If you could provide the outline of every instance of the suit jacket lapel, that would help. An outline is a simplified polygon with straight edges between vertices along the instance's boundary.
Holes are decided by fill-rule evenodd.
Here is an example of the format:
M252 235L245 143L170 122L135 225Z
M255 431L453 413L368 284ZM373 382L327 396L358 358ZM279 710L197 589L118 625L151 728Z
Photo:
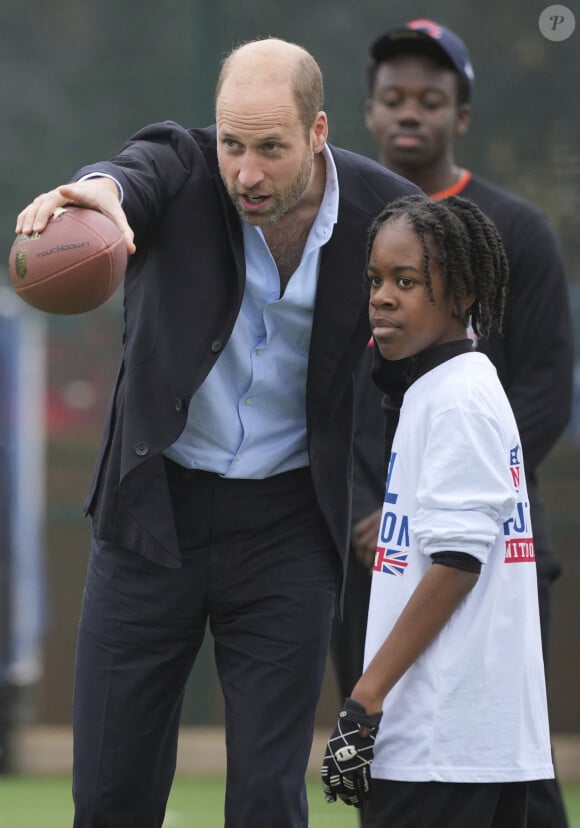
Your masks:
M238 309L241 302L245 284L246 270L242 229L239 216L233 204L226 191L220 176L219 172L215 172L216 184L220 199L224 215L225 224L227 231L230 245L233 252L236 265L238 293L237 297Z
M364 271L366 255L366 239L371 217L367 212L360 210L341 197L339 211L339 219L332 237L322 252L310 350L307 393L309 410L323 406L325 416L331 415L332 401L339 398L370 335L370 327L368 321L368 296L364 288Z

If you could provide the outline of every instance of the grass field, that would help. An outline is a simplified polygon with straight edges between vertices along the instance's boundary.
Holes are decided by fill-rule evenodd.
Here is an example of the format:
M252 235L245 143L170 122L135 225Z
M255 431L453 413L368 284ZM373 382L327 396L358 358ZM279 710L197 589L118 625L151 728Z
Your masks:
M61 777L0 776L0 826L8 828L70 828L72 820L72 810L70 796L70 780ZM176 778L168 806L164 828L223 828L223 796L224 782L222 778L182 777ZM356 828L358 824L355 812L341 803L329 805L324 802L316 778L309 781L310 828ZM580 785L565 785L564 790L570 821L570 828L580 828Z

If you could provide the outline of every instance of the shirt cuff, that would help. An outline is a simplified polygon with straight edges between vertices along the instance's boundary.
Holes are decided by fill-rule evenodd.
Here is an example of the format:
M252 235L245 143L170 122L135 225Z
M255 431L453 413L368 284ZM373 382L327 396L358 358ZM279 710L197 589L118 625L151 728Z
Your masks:
M116 185L118 190L119 198L120 203L122 204L124 200L124 193L123 188L120 182L113 176L104 172L92 172L94 173L89 173L81 177L78 181L84 181L93 178L107 178L113 181Z

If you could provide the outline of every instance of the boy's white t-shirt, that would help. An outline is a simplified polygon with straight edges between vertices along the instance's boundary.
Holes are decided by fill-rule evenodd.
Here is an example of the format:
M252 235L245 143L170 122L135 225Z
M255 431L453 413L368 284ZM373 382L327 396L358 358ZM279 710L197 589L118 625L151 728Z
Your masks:
M365 651L365 668L382 644L422 577L432 565L431 553L442 551L465 552L483 562L478 582L431 645L397 683L385 699L372 768L372 777L403 781L488 782L518 781L553 777L539 619L536 572L529 507L520 440L513 413L491 362L481 353L472 352L449 359L418 378L406 392L392 449L372 584Z

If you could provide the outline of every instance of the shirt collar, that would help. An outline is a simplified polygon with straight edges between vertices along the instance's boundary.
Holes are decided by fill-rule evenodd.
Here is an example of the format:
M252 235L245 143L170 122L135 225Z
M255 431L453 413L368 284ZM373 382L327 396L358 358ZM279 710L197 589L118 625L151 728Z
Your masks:
M325 186L319 209L310 231L304 250L304 255L308 255L314 250L322 248L331 238L338 218L339 198L339 191L338 178L335 163L329 148L326 144L321 152L326 165Z
M413 382L434 368L448 360L464 353L468 353L474 350L472 339L466 338L433 346L411 358L411 365L410 380Z
M338 177L335 163L331 151L326 143L321 151L326 164L326 179L325 188L318 216L328 227L330 237L334 225L338 219L339 197L339 188Z

